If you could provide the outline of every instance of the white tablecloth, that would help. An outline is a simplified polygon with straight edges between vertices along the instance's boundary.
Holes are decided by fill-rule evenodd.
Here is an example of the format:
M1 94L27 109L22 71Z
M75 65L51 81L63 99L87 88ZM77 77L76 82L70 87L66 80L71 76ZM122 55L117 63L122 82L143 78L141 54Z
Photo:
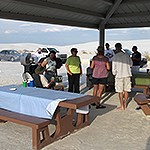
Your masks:
M9 85L11 86L6 86L0 87L0 108L3 108L12 111L28 115L51 119L56 109L59 102L65 100L69 100L80 97L84 96L86 95L60 91L53 90L47 89L38 88L28 87L17 86ZM16 88L16 90L11 90L12 86Z

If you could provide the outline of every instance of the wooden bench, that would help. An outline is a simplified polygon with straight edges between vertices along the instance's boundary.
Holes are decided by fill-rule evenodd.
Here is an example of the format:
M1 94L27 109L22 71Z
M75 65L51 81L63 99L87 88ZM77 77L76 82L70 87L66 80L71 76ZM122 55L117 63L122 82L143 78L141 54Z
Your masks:
M31 116L25 115L18 113L10 111L4 109L0 109L0 116L1 122L5 121L9 121L15 123L27 126L32 128L32 141L33 149L38 150L38 149L43 147L42 144L45 139L47 135L46 133L48 129L48 126L51 122L51 120L45 119L40 118ZM44 139L41 139L40 134L42 134L43 138Z
M139 88L143 89L143 93L147 95L148 93L149 95L149 91L150 87L149 85L134 85L134 88Z
M146 116L149 115L150 115L150 106L149 108L150 99L147 98L147 95L143 94L137 94L134 98L134 99L139 106L142 110Z
M88 96L88 95L83 97L65 101L60 102L54 115L54 121L52 120L35 117L22 114L10 111L3 109L0 108L0 122L10 121L11 122L27 126L32 128L32 147L34 150L38 150L55 141L56 140L61 138L69 134L90 124L89 117L89 113L87 114L77 114L76 120L74 122L74 114L75 110L81 107L88 105L92 103L95 103L100 100L99 99L98 97ZM55 131L50 135L48 128L49 123L50 124L54 124L56 127ZM66 113L62 115L62 113L60 110L61 107L67 108L67 109Z

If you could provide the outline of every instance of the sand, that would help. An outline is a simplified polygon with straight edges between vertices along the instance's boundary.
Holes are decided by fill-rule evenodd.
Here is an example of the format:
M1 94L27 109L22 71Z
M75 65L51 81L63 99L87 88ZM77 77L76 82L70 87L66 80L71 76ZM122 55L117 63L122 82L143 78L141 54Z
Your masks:
M134 110L137 106L133 99L135 92L130 93L131 100L129 103L128 108L124 111L118 111L116 108L119 103L118 97L118 93L105 93L103 100L105 106L106 104L106 109L102 109L96 110L94 106L91 107L90 112L90 116L91 122L90 126L84 128L72 134L49 145L42 149L45 150L150 150L150 121L149 117L146 117L141 110ZM8 122L6 123L0 123L0 150L32 150L32 145L31 128L20 125ZM0 86L12 84L22 84L22 79L21 75L23 71L23 66L21 66L19 62L10 62L0 61ZM92 89L85 93L91 95L92 95ZM84 61L85 65L87 65L86 61L88 60Z
M7 49L11 49L22 50L27 49L25 50L36 51L40 46L41 48L48 47L53 47L60 51L61 53L65 52L69 52L72 47L76 47L80 51L92 52L96 50L99 44L99 42L98 41L94 41L92 42L82 43L70 45L61 46L53 45L47 45L32 43L19 43L5 44L1 44L0 42L0 50ZM138 47L138 51L142 52L140 53L149 52L149 46L150 40L148 39L141 40L141 39L139 40L127 40L129 41L124 40L106 41L107 44L107 42L109 43L111 48L114 49L116 43L120 42L122 45L123 49L127 49L131 50L134 44L135 45Z

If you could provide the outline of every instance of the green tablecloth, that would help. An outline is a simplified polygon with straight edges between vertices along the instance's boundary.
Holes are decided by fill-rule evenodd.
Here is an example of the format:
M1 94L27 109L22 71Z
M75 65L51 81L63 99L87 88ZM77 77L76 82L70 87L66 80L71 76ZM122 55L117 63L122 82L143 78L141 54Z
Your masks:
M137 73L133 73L132 80L133 85L150 85L150 74L145 72L135 72Z

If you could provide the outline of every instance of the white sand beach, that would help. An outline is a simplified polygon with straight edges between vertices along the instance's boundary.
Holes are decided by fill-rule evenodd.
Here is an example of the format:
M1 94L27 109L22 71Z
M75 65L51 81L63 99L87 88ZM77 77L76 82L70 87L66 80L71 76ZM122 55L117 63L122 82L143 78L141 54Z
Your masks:
M116 108L119 103L118 95L115 93L105 93L103 96L103 101L106 108L104 109L96 109L93 105L90 110L90 125L76 132L45 147L43 150L104 150L150 150L150 118L145 116L141 110L134 110L138 106L134 101L134 96L137 92L130 92L130 101L126 110L124 111L118 111ZM6 123L0 123L0 150L32 150L32 145L31 128L20 125L13 123L8 122ZM19 62L12 62L0 61L0 86L8 85L13 84L18 85L22 84L22 80L23 66L21 66ZM89 59L94 55L94 51L92 54L83 55L82 57L84 72L85 73L86 68L89 64ZM85 93L91 95L92 95L92 89ZM64 67L63 69L62 67L61 72L65 73Z
M77 44L64 46L50 45L45 45L33 43L24 43L8 44L0 44L0 50L7 49L23 50L25 49L31 51L36 51L40 46L41 48L48 47L54 47L60 51L62 53L69 53L71 48L74 47L78 48L79 52L85 51L89 53L94 53L94 52L99 44L99 42L97 41L93 42L92 42ZM109 43L110 43L110 47L113 48L114 48L116 43L118 42L122 43L122 47L125 49L127 49L131 50L132 48L132 46L136 45L141 53L148 52L150 51L150 44L149 46L150 40L131 40L129 41L105 41Z

